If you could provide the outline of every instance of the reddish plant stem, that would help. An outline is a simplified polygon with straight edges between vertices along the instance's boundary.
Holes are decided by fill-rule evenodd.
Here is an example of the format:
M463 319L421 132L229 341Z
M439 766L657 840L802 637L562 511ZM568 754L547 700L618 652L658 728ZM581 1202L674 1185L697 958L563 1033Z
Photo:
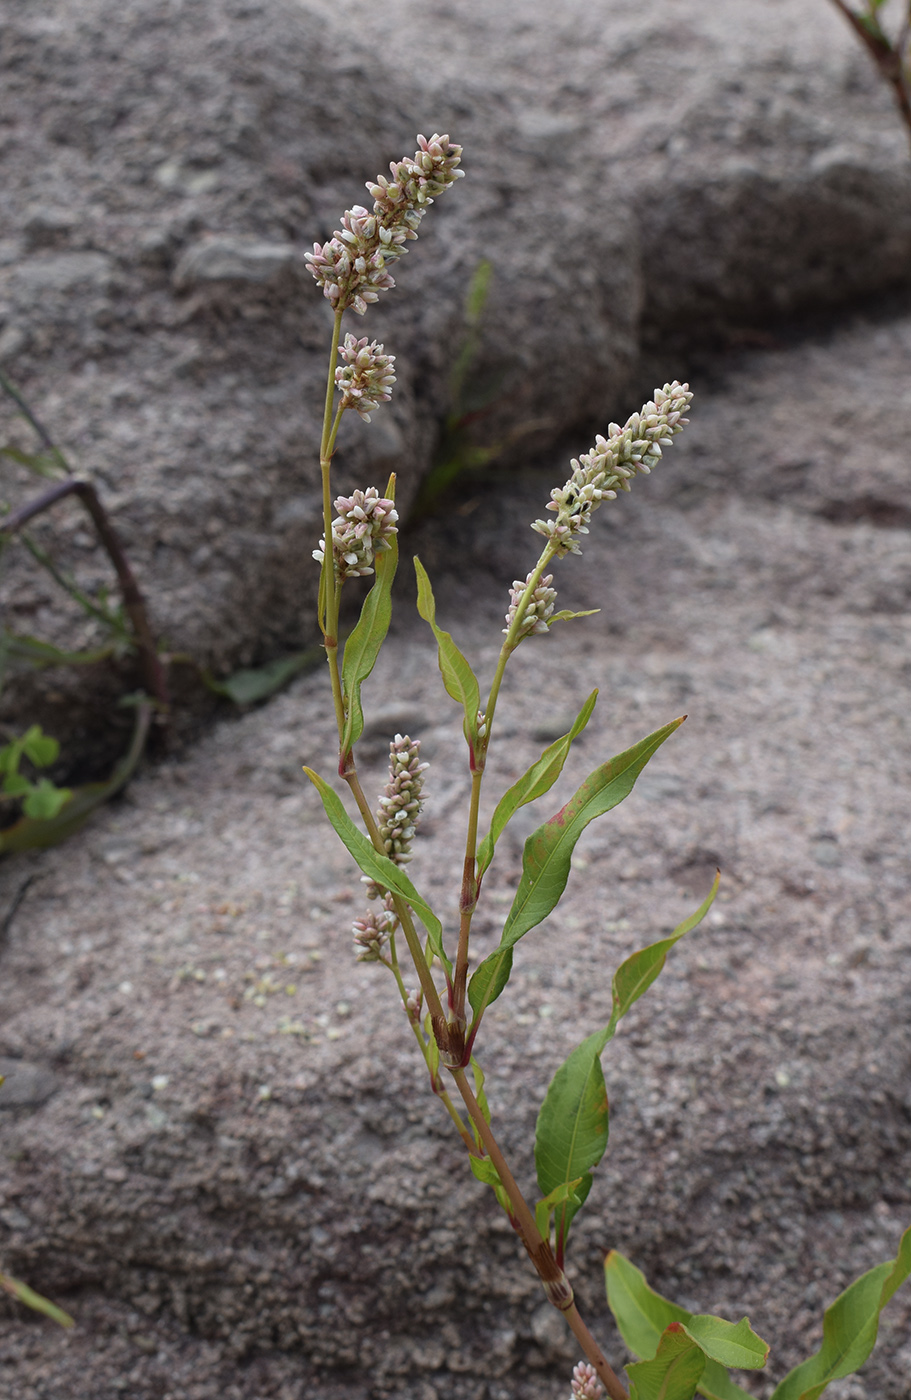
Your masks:
M130 619L136 640L143 680L147 690L166 713L170 702L164 670L159 659L143 596L112 524L93 484L77 477L70 477L51 487L40 496L3 519L0 525L3 533L10 534L66 496L75 495L80 499L92 520L99 538L116 572L126 612Z
M612 1400L629 1400L628 1393L598 1346L575 1307L572 1288L555 1259L549 1241L544 1239L537 1227L534 1216L514 1178L463 1070L454 1068L451 1072L471 1118L510 1201L510 1219L540 1277L549 1301L565 1315L569 1325Z
M911 93L905 73L905 54L908 36L908 23L903 26L899 42L894 46L882 32L877 33L867 27L862 18L843 0L832 0L836 7L850 23L871 55L885 81L891 86L901 115L911 138Z

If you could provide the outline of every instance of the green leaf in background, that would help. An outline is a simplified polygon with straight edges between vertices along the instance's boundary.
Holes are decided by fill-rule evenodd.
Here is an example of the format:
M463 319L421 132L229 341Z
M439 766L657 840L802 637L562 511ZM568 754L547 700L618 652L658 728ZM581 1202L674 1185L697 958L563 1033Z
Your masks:
M33 1290L26 1284L0 1272L0 1288L19 1302L47 1316L65 1328L72 1328L75 1324L73 1318L60 1308Z
M54 762L59 756L60 746L57 740L50 736L45 735L40 725L33 725L23 734L0 749L0 772L5 772L13 776L17 775L19 763L24 755L36 767L45 767ZM25 791L21 788L15 789L7 784L3 789L9 793Z
M115 646L109 645L95 649L72 652L63 650L51 644L29 636L10 633L4 630L1 637L4 655L15 663L36 669L59 665L92 665L109 658L115 652Z
M536 1123L535 1158L539 1188L546 1196L562 1182L582 1178L576 1202L568 1201L556 1214L557 1259L561 1259L572 1220L587 1197L592 1183L591 1171L600 1162L608 1142L609 1123L607 1094L600 1058L620 1020L658 976L673 945L704 918L716 895L720 878L718 874L706 899L670 936L632 954L615 973L612 983L612 1015L607 1027L592 1034L571 1052L551 1081Z
M32 791L32 784L26 776L16 773L10 773L4 779L2 786L2 791L5 796L12 797L21 797Z
M72 796L72 790L67 788L58 788L46 778L41 778L37 784L32 787L23 804L23 811L28 818L48 820L56 817L64 805Z
M74 789L55 815L47 817L24 816L13 825L0 831L0 854L50 847L60 843L80 828L95 809L113 796L125 786L135 769L143 752L150 725L152 709L146 700L137 706L133 733L129 750L116 766L110 778L105 782L87 784Z
M22 739L23 753L37 767L46 767L55 762L59 755L60 745L58 740L50 736L44 734L40 726L36 725L30 727Z
M569 875L572 852L585 827L594 819L615 807L630 793L639 774L658 748L683 722L682 718L670 723L593 771L566 805L528 838L524 847L522 876L497 949L482 962L470 980L468 996L475 1018L475 1028L484 1011L501 993L508 981L512 965L512 948L518 940L550 914L563 894Z
M452 966L443 948L441 923L400 867L388 857L377 852L367 837L354 825L338 795L317 773L305 766L303 770L317 789L331 824L363 873L379 885L400 895L415 912L427 931L431 948L451 977Z
M364 603L357 623L345 643L342 666L342 680L347 719L341 746L342 753L348 753L360 737L365 724L360 699L361 685L372 671L391 622L391 589L398 562L398 542L395 534L390 541L390 548L375 555L376 579ZM395 478L393 475L386 489L387 498L394 499Z
M498 803L492 818L490 829L479 844L477 859L477 873L479 878L490 865L496 843L511 818L520 807L544 795L554 784L562 771L572 743L585 728L594 709L598 694L596 689L587 699L568 733L552 743L514 785L508 789Z
M241 706L253 704L273 695L300 673L317 665L323 656L321 648L313 647L303 651L278 658L259 668L241 669L224 679L217 679L207 671L200 672L208 690Z
M879 1265L862 1275L841 1294L824 1313L823 1342L820 1350L789 1373L774 1391L772 1400L818 1400L831 1381L851 1375L860 1368L872 1352L877 1337L880 1314L897 1289L911 1275L911 1226L902 1236L896 1258Z
M731 1380L717 1356L729 1345L748 1360L737 1362L742 1368L755 1369L765 1364L769 1348L750 1328L745 1319L736 1325L705 1315L695 1316L661 1296L648 1286L642 1273L617 1251L611 1251L605 1261L605 1275L609 1305L625 1343L635 1354L647 1360L655 1357L663 1332L673 1323L682 1324L682 1328L706 1353L708 1358L696 1388L708 1400L753 1400L748 1392Z
M414 562L417 577L418 591L417 607L422 618L430 624L438 645L438 662L446 690L452 698L462 705L464 712L464 734L473 752L478 742L478 714L480 706L480 696L478 682L467 660L461 652L449 633L439 628L435 619L435 601L429 578L419 559L415 555Z
M55 480L65 479L69 473L61 454L54 455L50 453L27 453L11 445L0 446L0 457L4 456L42 477Z
M692 1400L706 1365L706 1357L701 1349L688 1335L681 1323L672 1321L663 1332L654 1358L629 1365L627 1369L631 1384L630 1400Z

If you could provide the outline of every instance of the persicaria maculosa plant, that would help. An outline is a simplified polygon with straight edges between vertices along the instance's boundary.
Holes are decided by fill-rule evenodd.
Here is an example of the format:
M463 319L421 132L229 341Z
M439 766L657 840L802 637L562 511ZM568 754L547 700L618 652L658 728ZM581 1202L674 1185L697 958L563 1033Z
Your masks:
M475 1050L484 1016L509 983L515 945L555 910L568 880L573 849L585 826L623 801L651 756L683 722L679 717L596 768L563 807L525 841L521 877L497 947L468 975L472 921L497 841L517 809L547 793L559 777L571 746L592 716L598 692L588 696L572 726L499 798L488 831L479 832L480 797L505 668L517 647L579 613L555 610L554 561L579 552L593 512L651 470L684 426L692 396L686 384L668 383L621 427L613 423L577 461L563 487L552 490L547 516L532 523L545 544L532 570L510 590L503 644L485 699L477 677L451 636L437 625L432 584L417 558L418 611L434 631L444 687L461 708L471 789L466 819L463 874L444 923L405 873L421 809L425 769L418 739L397 734L390 748L389 782L375 806L362 791L354 756L364 723L360 694L388 631L397 549L396 480L332 500L331 463L342 414L352 408L364 419L392 395L394 359L376 342L341 331L346 311L361 316L394 282L388 268L406 252L432 202L460 177L461 147L436 134L367 187L375 204L346 211L333 238L306 256L334 312L320 456L325 534L314 553L321 566L318 615L329 666L339 738L338 772L354 798L363 827L356 825L330 783L308 768L330 821L362 872L369 907L353 922L356 956L389 969L431 1083L466 1146L471 1169L493 1192L527 1250L550 1302L563 1313L586 1358L573 1370L572 1400L690 1400L697 1392L713 1400L750 1400L726 1369L762 1368L770 1350L744 1319L735 1324L707 1315L692 1315L651 1290L640 1272L615 1250L605 1260L608 1300L627 1347L643 1359L628 1366L628 1393L579 1314L564 1266L569 1229L587 1197L608 1140L608 1104L600 1058L625 1013L656 979L675 943L701 921L715 896L719 878L697 911L671 934L630 956L613 976L611 1020L584 1039L556 1072L538 1114L534 1153L540 1200L529 1204L498 1144ZM827 1310L822 1348L779 1383L772 1400L817 1400L831 1380L854 1372L873 1349L881 1309L911 1271L911 1229L907 1230L896 1259L865 1273ZM346 579L374 576L356 624L339 655L339 602Z

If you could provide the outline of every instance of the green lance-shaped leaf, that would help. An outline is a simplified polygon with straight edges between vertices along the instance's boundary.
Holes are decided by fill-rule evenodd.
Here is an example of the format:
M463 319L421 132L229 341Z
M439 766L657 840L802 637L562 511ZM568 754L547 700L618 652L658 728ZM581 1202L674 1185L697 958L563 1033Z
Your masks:
M468 993L476 1024L485 1010L501 993L508 981L512 965L512 949L522 936L546 918L558 903L567 883L573 850L582 832L591 821L615 807L630 793L639 774L658 748L684 721L680 717L593 771L566 805L527 839L524 850L522 877L503 930L498 948L482 962L472 977Z
M444 951L442 941L442 926L438 918L402 870L388 857L377 852L369 840L354 824L337 794L317 773L305 766L303 770L317 789L331 824L363 873L379 885L401 896L415 912L427 931L431 948L451 977L451 963Z
M656 1357L663 1332L673 1323L680 1324L683 1332L702 1349L707 1359L695 1389L708 1400L752 1400L748 1392L731 1380L724 1367L733 1365L740 1369L758 1369L765 1365L769 1351L768 1345L751 1330L746 1318L735 1324L707 1315L693 1315L664 1298L649 1287L642 1273L617 1251L611 1251L604 1262L608 1302L624 1341L635 1354L646 1360Z
M609 1127L608 1100L600 1059L621 1018L657 978L672 947L705 917L717 893L720 876L716 874L711 890L698 909L665 938L634 953L622 963L612 980L612 1015L606 1027L593 1033L574 1049L555 1074L541 1108L536 1125L535 1158L539 1188L546 1196L565 1182L582 1178L574 1200L569 1200L556 1214L557 1251L561 1258L572 1219L584 1203L592 1185L591 1171L600 1161L607 1146Z
M706 1365L706 1354L688 1335L681 1323L673 1322L662 1332L655 1358L630 1365L626 1368L631 1382L630 1400L692 1400Z
M464 712L464 734L473 753L478 743L478 715L480 707L479 684L468 662L449 633L439 628L435 619L435 601L429 578L419 559L415 556L414 563L417 577L418 591L417 607L422 618L430 624L438 645L438 662L446 690L452 698L462 705Z
M558 1258L562 1259L569 1228L573 1219L586 1200L592 1185L591 1169L599 1163L607 1147L609 1132L609 1112L607 1092L600 1060L605 1041L604 1032L595 1032L573 1051L554 1076L538 1116L535 1141L535 1159L539 1188L547 1199L562 1186L571 1181L580 1183L555 1211L556 1238Z
M36 1292L23 1282L0 1272L0 1288L19 1302L47 1316L65 1328L72 1328L75 1324L73 1318L56 1305Z
M820 1350L789 1373L774 1391L772 1400L818 1400L831 1382L855 1373L870 1355L876 1342L880 1314L897 1289L911 1275L911 1226L902 1236L896 1258L873 1268L854 1281L824 1313L823 1342Z
M0 457L5 457L27 468L37 475L46 478L56 480L65 479L68 473L65 461L60 453L55 449L54 453L27 453L11 445L5 445L0 448Z
M572 743L585 728L594 709L598 694L597 689L589 696L569 732L551 744L512 787L501 798L494 812L489 831L479 843L477 859L477 872L479 879L490 865L496 844L509 821L519 808L544 795L554 784L562 771Z
M391 591L398 561L398 535L392 535L388 548L375 555L375 581L363 605L359 619L344 646L342 669L342 683L347 719L341 745L342 753L348 753L360 737L364 727L364 719L360 698L361 685L371 674L391 621ZM386 497L394 500L395 478L393 474L386 488Z

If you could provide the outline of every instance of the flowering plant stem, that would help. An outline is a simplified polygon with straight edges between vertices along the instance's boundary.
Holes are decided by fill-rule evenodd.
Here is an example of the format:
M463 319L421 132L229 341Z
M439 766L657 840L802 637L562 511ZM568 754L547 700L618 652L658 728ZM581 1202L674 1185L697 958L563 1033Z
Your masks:
M542 1197L532 1209L498 1142L474 1048L485 1013L507 987L518 941L553 912L568 881L573 848L587 825L625 799L648 760L683 721L679 717L595 769L560 810L525 841L521 877L497 947L469 975L472 920L499 837L518 808L546 794L559 777L573 741L587 725L598 695L589 695L568 733L553 743L499 800L486 833L480 834L480 799L500 692L509 658L524 641L582 613L555 612L550 563L580 551L593 511L652 469L685 423L691 396L687 385L667 384L622 426L613 423L572 466L572 474L546 505L556 518L532 523L546 543L527 579L514 581L504 635L484 706L473 669L449 633L438 626L431 582L417 558L418 610L433 630L444 688L461 706L471 782L458 904L458 941L454 964L446 952L443 923L405 873L421 808L423 775L419 740L397 734L390 745L389 781L374 812L364 792L355 763L355 745L365 725L359 693L386 639L397 550L393 476L382 498L374 487L332 500L331 465L342 414L353 407L363 419L391 394L393 358L379 344L341 333L345 310L361 315L393 282L386 266L401 256L431 201L458 178L461 149L436 134L410 158L391 165L393 179L372 182L373 213L359 206L345 212L335 237L306 256L334 312L320 452L324 534L314 554L321 564L318 615L328 662L339 739L338 773L352 794L364 830L359 829L330 785L308 767L328 818L361 869L368 899L382 904L353 923L358 958L388 968L436 1093L466 1146L473 1175L492 1188L537 1271L549 1302L564 1315L586 1358L573 1372L572 1400L692 1400L697 1390L718 1400L750 1400L724 1369L764 1366L769 1349L748 1324L690 1315L653 1292L635 1267L612 1249L604 1266L609 1301L629 1350L647 1359L629 1368L629 1395L578 1312L563 1265L569 1228L585 1201L608 1140L608 1104L601 1057L624 1015L658 977L673 946L705 917L717 889L719 876L702 905L670 935L630 955L613 977L611 1019L574 1049L554 1076L538 1115L534 1159ZM858 1282L864 1303L837 1301L837 1332L861 1337L851 1357L872 1345L879 1312L911 1268L911 1230L896 1259ZM339 656L339 604L345 579L375 574L376 578ZM401 930L419 986L407 988L396 944ZM810 1400L790 1373L772 1400ZM812 1377L833 1378L826 1347L805 1366Z

